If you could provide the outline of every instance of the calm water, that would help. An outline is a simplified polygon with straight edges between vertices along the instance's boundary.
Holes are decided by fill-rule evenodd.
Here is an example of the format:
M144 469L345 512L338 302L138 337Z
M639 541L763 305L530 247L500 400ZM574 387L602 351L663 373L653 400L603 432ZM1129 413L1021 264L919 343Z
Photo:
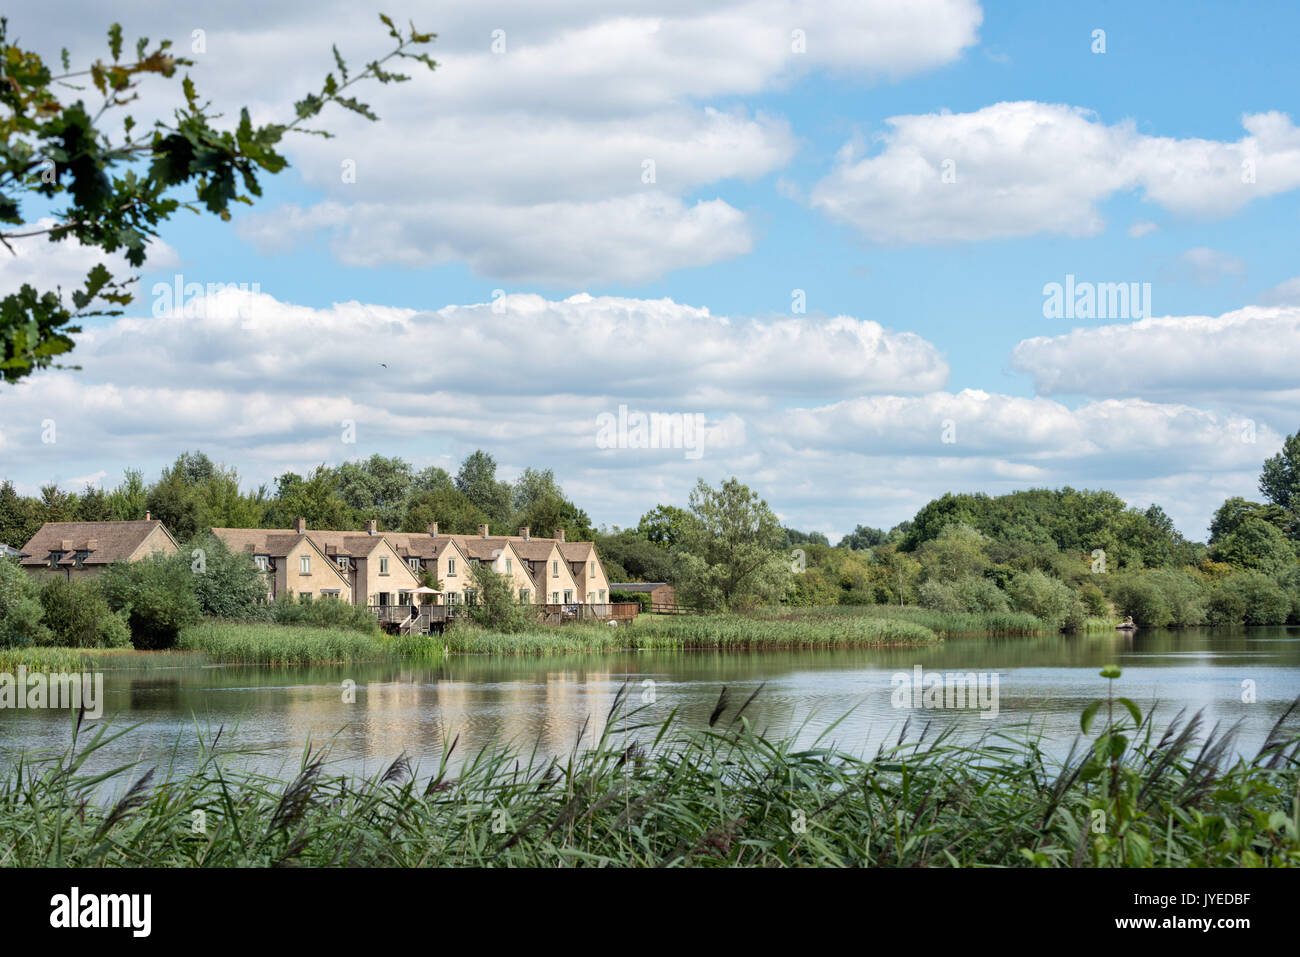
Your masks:
M746 653L650 652L540 659L455 656L434 667L375 665L285 668L217 666L105 673L105 718L116 727L141 723L100 755L97 766L131 762L193 764L198 753L197 738L223 728L222 749L242 752L233 759L273 774L294 770L306 743L328 744L338 770L373 773L404 751L430 772L453 735L461 736L453 759L492 743L513 742L559 755L598 736L616 691L626 681L637 704L653 680L654 702L644 714L659 721L675 708L686 724L704 726L725 684L734 710L762 683L763 691L746 713L757 728L810 741L848 713L827 738L845 749L866 754L897 735L908 717L915 733L926 721L968 736L1028 726L1045 734L1050 751L1063 752L1078 732L1078 715L1088 701L1107 692L1100 666L1117 660L1125 670L1116 690L1168 720L1182 707L1204 710L1208 721L1241 722L1239 750L1252 753L1300 690L1300 628L1144 631L1135 635L953 640L928 648ZM926 671L997 673L999 715L988 721L976 710L928 710L893 707L891 676L919 665ZM0 710L0 762L10 763L18 752L65 747L72 727L68 712ZM1242 703L1245 681L1254 681L1256 702ZM355 703L345 703L343 686L355 681Z

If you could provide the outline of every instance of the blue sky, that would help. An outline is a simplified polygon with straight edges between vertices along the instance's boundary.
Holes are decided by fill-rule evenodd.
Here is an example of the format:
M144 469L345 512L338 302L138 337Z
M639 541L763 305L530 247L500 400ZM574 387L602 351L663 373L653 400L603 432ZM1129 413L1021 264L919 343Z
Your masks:
M736 474L755 485L791 524L838 535L861 523L889 526L941 491L1064 485L1114 488L1136 505L1160 501L1193 538L1226 494L1253 495L1258 465L1295 426L1296 305L1294 236L1300 174L1294 5L986 3L934 0L908 5L739 0L714 4L449 4L415 12L417 24L439 32L437 73L368 94L384 120L373 126L335 115L338 138L290 145L291 168L233 225L183 214L167 226L140 289L175 279L256 284L257 332L231 322L216 302L200 318L153 318L143 296L133 324L98 323L78 349L84 373L46 373L0 397L0 471L30 490L44 482L113 481L127 464L155 470L183 448L200 446L260 483L281 470L379 452L450 466L472 449L486 447L510 474L526 465L550 467L598 522L626 524L659 501L682 501L694 478ZM270 118L327 67L331 38L358 60L381 49L383 36L353 4L237 4L222 11L141 1L118 12L129 34L207 37L193 75L210 98ZM593 416L627 402L648 412L705 414L714 436L701 458L595 446ZM1072 273L1079 281L1151 283L1152 315L1075 321L1043 317L1043 287ZM92 3L65 1L12 15L13 33L52 55L77 23L73 55L97 53L103 17ZM0 278L59 278L82 264L81 251L37 251ZM78 432L77 447L33 447L34 424L55 413ZM363 422L354 445L332 439L341 414ZM497 288L509 295L504 319L482 315ZM792 28L806 31L806 53L781 50ZM390 361L401 383L372 383L379 361ZM641 157L655 159L658 182L640 183ZM343 159L357 160L357 184L338 182ZM1255 184L1238 182L1241 159L1257 164ZM488 51L494 28L506 30L507 52ZM239 363L245 350L289 362ZM953 159L956 184L930 175ZM793 290L804 290L807 313L791 313ZM359 316L340 316L334 304L356 301ZM757 345L764 331L792 345ZM957 441L938 439L951 418Z

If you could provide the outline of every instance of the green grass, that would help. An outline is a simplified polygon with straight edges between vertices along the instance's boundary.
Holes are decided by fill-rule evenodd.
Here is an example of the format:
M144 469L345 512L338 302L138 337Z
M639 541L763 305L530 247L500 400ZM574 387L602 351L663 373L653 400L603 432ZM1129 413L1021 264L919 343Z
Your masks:
M121 733L103 722L57 757L21 762L0 773L0 867L448 866L890 866L1189 867L1300 866L1300 804L1297 800L1299 739L1282 735L1280 722L1256 757L1234 761L1231 737L1204 731L1199 714L1157 733L1148 715L1116 751L1112 724L1060 762L1049 759L1032 736L993 735L973 746L958 745L947 735L900 743L865 757L833 749L834 725L808 746L758 734L743 716L748 701L729 700L724 690L706 730L692 730L613 709L597 747L555 759L507 748L483 749L452 765L453 742L436 768L418 769L400 757L384 772L365 779L330 774L325 753L309 751L288 780L231 767L239 755L208 750L194 771L168 773L134 765L107 774L88 770L89 759Z
M177 648L202 653L215 662L275 664L318 664L357 661L396 656L402 653L392 640L377 632L373 634L316 627L206 620L181 632Z
M18 666L24 666L30 672L75 672L87 670L144 670L202 664L204 659L192 652L170 651L138 651L127 649L93 649L60 647L27 646L0 648L0 672L12 673Z
M939 638L925 627L908 622L883 621L865 617L836 619L832 621L765 619L734 615L704 615L700 616L640 616L634 624L611 627L607 623L575 624L500 634L459 622L442 637L448 649L453 652L499 654L555 654L639 649L648 650L737 650L885 646L932 643Z
M1028 613L1016 612L976 612L954 613L936 611L913 606L875 605L836 605L805 608L793 607L767 610L761 613L766 615L828 621L856 617L908 622L928 628L941 638L989 636L999 637L1036 636L1060 633L1056 627Z

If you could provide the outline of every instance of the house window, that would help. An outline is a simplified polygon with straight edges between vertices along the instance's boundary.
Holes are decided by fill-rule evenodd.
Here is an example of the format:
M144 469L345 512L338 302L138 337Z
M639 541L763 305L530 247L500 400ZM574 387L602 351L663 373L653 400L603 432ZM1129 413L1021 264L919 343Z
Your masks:
M599 600L601 604L605 603L606 594L605 590L599 590Z
M554 591L551 596L552 598L551 604L559 604L560 594L558 591Z
M512 573L512 559L506 557L505 562L505 572L508 574Z
M564 603L569 604L573 602L573 590L564 590Z
M530 599L530 593L529 589L519 589L519 602L523 604L529 603Z
M447 596L447 604L450 606L454 606L458 604L459 594L451 591Z
M558 560L552 560L552 576L558 576Z
M299 592L300 601L304 603L308 603L312 600L313 596L311 592Z
M262 571L267 571L269 567L269 556L265 555L254 555L254 561L258 569Z
M418 557L408 558L408 564L413 571L419 571L420 561Z
M472 606L476 604L476 591L472 589L467 589L465 592L465 600L467 605Z
M75 552L75 566L80 569L84 567L84 562L90 552L86 550Z
M456 563L454 558L448 558L448 576L456 576Z
M389 561L387 557L380 557L380 575L386 575L389 573Z
M303 575L311 575L311 560L309 555L300 556L300 573Z
M588 604L594 604L596 600L595 592L588 592L587 599Z
M56 568L63 555L62 551L51 551L49 554L49 568Z
M589 563L589 576L595 577L596 573L596 564L594 560Z
M337 564L340 569L346 570L349 566L349 556L338 556L337 560Z

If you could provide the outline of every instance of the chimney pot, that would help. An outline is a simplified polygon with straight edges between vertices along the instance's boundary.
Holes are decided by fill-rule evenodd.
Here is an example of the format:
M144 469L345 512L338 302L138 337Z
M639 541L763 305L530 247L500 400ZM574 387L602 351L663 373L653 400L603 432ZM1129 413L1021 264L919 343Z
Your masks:
M488 537L488 525L484 524L478 525L480 537L484 538Z
M150 522L151 518L151 513L148 511L146 511L145 520Z
M432 537L437 537L439 533L439 524L436 522L427 524L426 529L427 533Z
M565 542L565 531L562 527L554 532L554 536L558 542Z
M519 536L525 540L530 540L530 526L524 526L519 528Z
M373 535L377 534L377 520L371 519L373 520L367 520L365 524L365 529L368 534Z
M295 519L294 526L294 531L300 534L304 533L306 530L306 521L304 517L299 517Z

